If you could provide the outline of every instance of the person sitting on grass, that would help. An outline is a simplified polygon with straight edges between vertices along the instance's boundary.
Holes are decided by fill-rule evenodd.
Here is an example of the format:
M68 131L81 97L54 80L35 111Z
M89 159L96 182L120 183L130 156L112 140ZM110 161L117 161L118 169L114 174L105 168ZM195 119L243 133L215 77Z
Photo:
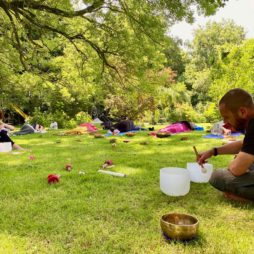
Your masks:
M204 164L210 157L225 154L236 154L234 160L229 163L228 168L214 171L210 179L210 184L217 189L223 192L225 197L231 200L242 201L254 200L254 170L252 169L254 166L254 141L253 143L254 135L254 104L252 96L245 90L238 88L229 91L223 96L219 102L219 110L224 122L230 124L237 131L245 133L244 141L242 140L226 144L222 146L213 148L198 154L197 161L200 165Z
M8 136L8 130L14 130L14 126L4 123L0 118L0 142L3 143L7 142L11 142L13 150L14 149L18 150L22 150L24 149L20 146L14 143L12 139Z
M211 133L215 135L217 135L230 136L232 132L233 133L236 132L232 126L228 123L224 123L224 121L220 121L216 123L215 123L211 129Z

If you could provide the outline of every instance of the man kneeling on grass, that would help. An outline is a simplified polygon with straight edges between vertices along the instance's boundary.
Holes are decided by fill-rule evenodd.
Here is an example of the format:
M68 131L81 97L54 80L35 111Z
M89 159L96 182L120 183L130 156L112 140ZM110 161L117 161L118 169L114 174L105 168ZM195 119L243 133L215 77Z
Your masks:
M254 126L254 104L252 96L249 93L242 89L237 88L229 91L222 97L219 103L219 110L224 122L229 124L235 128L238 131L245 133L244 140L234 142L199 153L197 160L200 165L206 162L207 159L213 156L228 154L236 154L234 160L230 162L228 169L218 170L214 171L210 180L210 184L224 193L226 198L233 200L242 201L250 200L254 201Z

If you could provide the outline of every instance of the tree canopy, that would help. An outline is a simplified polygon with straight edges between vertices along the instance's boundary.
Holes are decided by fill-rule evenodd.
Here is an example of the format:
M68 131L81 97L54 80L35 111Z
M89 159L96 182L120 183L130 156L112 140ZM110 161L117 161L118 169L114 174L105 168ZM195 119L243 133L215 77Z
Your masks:
M254 81L254 72L253 68L254 58L254 39L250 39L245 41L240 45L225 45L220 48L220 53L218 58L217 63L212 70L213 81L210 90L210 94L214 101L218 101L222 95L226 93L230 89L240 87L248 91L253 94L254 93L254 89L253 85ZM225 50L227 53L225 56Z
M26 63L26 58L29 58L29 53L31 49L36 50L43 48L47 48L52 52L52 48L47 42L46 37L54 38L60 36L69 42L82 54L85 59L89 57L80 42L84 44L94 51L101 60L103 65L112 68L117 68L115 62L111 59L111 55L121 60L125 59L125 48L120 42L126 42L129 33L134 33L143 40L144 35L156 43L163 43L163 36L165 31L166 25L175 20L186 18L190 21L193 17L192 5L196 5L200 12L207 14L213 14L217 8L223 5L226 0L212 0L208 1L200 0L182 1L178 0L172 1L165 1L161 0L149 1L144 0L138 1L131 0L123 1L98 0L90 1L83 1L83 8L75 10L72 4L67 0L56 1L14 0L4 1L0 0L1 23L10 31L4 35L8 38L7 42L11 43L13 48L18 51L23 68L27 70L30 66ZM112 43L115 41L119 43Z
M159 97L150 98L159 92L165 90L168 94L168 98L174 98L174 91L180 94L186 89L185 85L176 83L164 88L159 73L169 67L179 75L184 72L184 65L179 43L166 35L166 31L175 21L185 19L192 22L195 7L200 13L207 15L213 14L217 9L225 4L226 0L176 0L172 1L158 0L90 0L81 2L65 0L56 1L48 0L39 1L35 0L0 0L0 47L0 79L1 85L0 89L7 102L18 102L27 111L32 113L36 107L50 112L62 111L73 117L79 111L88 111L95 105L104 106L111 105L115 100L115 107L118 101L114 98L121 98L126 102L125 109L132 105L141 105L140 112L149 108L152 110L162 103ZM132 115L137 115L141 113L127 111Z
M199 101L206 101L210 100L207 92L209 89L212 82L212 78L210 74L212 67L216 64L218 57L220 53L220 47L224 45L240 45L243 41L245 37L245 33L244 29L240 26L236 24L231 20L224 20L220 22L209 22L202 27L200 27L194 31L194 38L189 47L190 61L186 66L186 70L185 74L186 80L189 83L196 94L194 98L196 102ZM224 49L224 55L228 54L226 47Z

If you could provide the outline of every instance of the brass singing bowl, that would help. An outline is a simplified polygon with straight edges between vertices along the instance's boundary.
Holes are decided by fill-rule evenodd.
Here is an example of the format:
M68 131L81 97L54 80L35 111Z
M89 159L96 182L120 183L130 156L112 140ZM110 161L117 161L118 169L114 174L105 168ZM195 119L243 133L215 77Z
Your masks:
M196 237L198 229L199 223L198 219L192 216L186 214L174 213L170 213L162 216L160 222L161 228L164 234L171 239L178 240L189 240L195 237Z

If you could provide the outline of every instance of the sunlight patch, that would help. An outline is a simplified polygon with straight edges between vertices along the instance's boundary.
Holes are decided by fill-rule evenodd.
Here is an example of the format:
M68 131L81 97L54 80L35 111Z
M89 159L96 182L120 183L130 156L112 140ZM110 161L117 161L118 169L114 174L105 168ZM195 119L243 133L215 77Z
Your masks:
M136 175L142 173L142 169L140 168L126 167L122 167L120 168L118 169L120 170L116 170L115 168L114 172L115 171L119 172L118 171L122 173L124 173L128 176L127 177L130 175Z
M9 234L5 233L1 233L0 236L0 253L27 253L28 247L28 243L27 239L25 239L19 236L13 236Z

